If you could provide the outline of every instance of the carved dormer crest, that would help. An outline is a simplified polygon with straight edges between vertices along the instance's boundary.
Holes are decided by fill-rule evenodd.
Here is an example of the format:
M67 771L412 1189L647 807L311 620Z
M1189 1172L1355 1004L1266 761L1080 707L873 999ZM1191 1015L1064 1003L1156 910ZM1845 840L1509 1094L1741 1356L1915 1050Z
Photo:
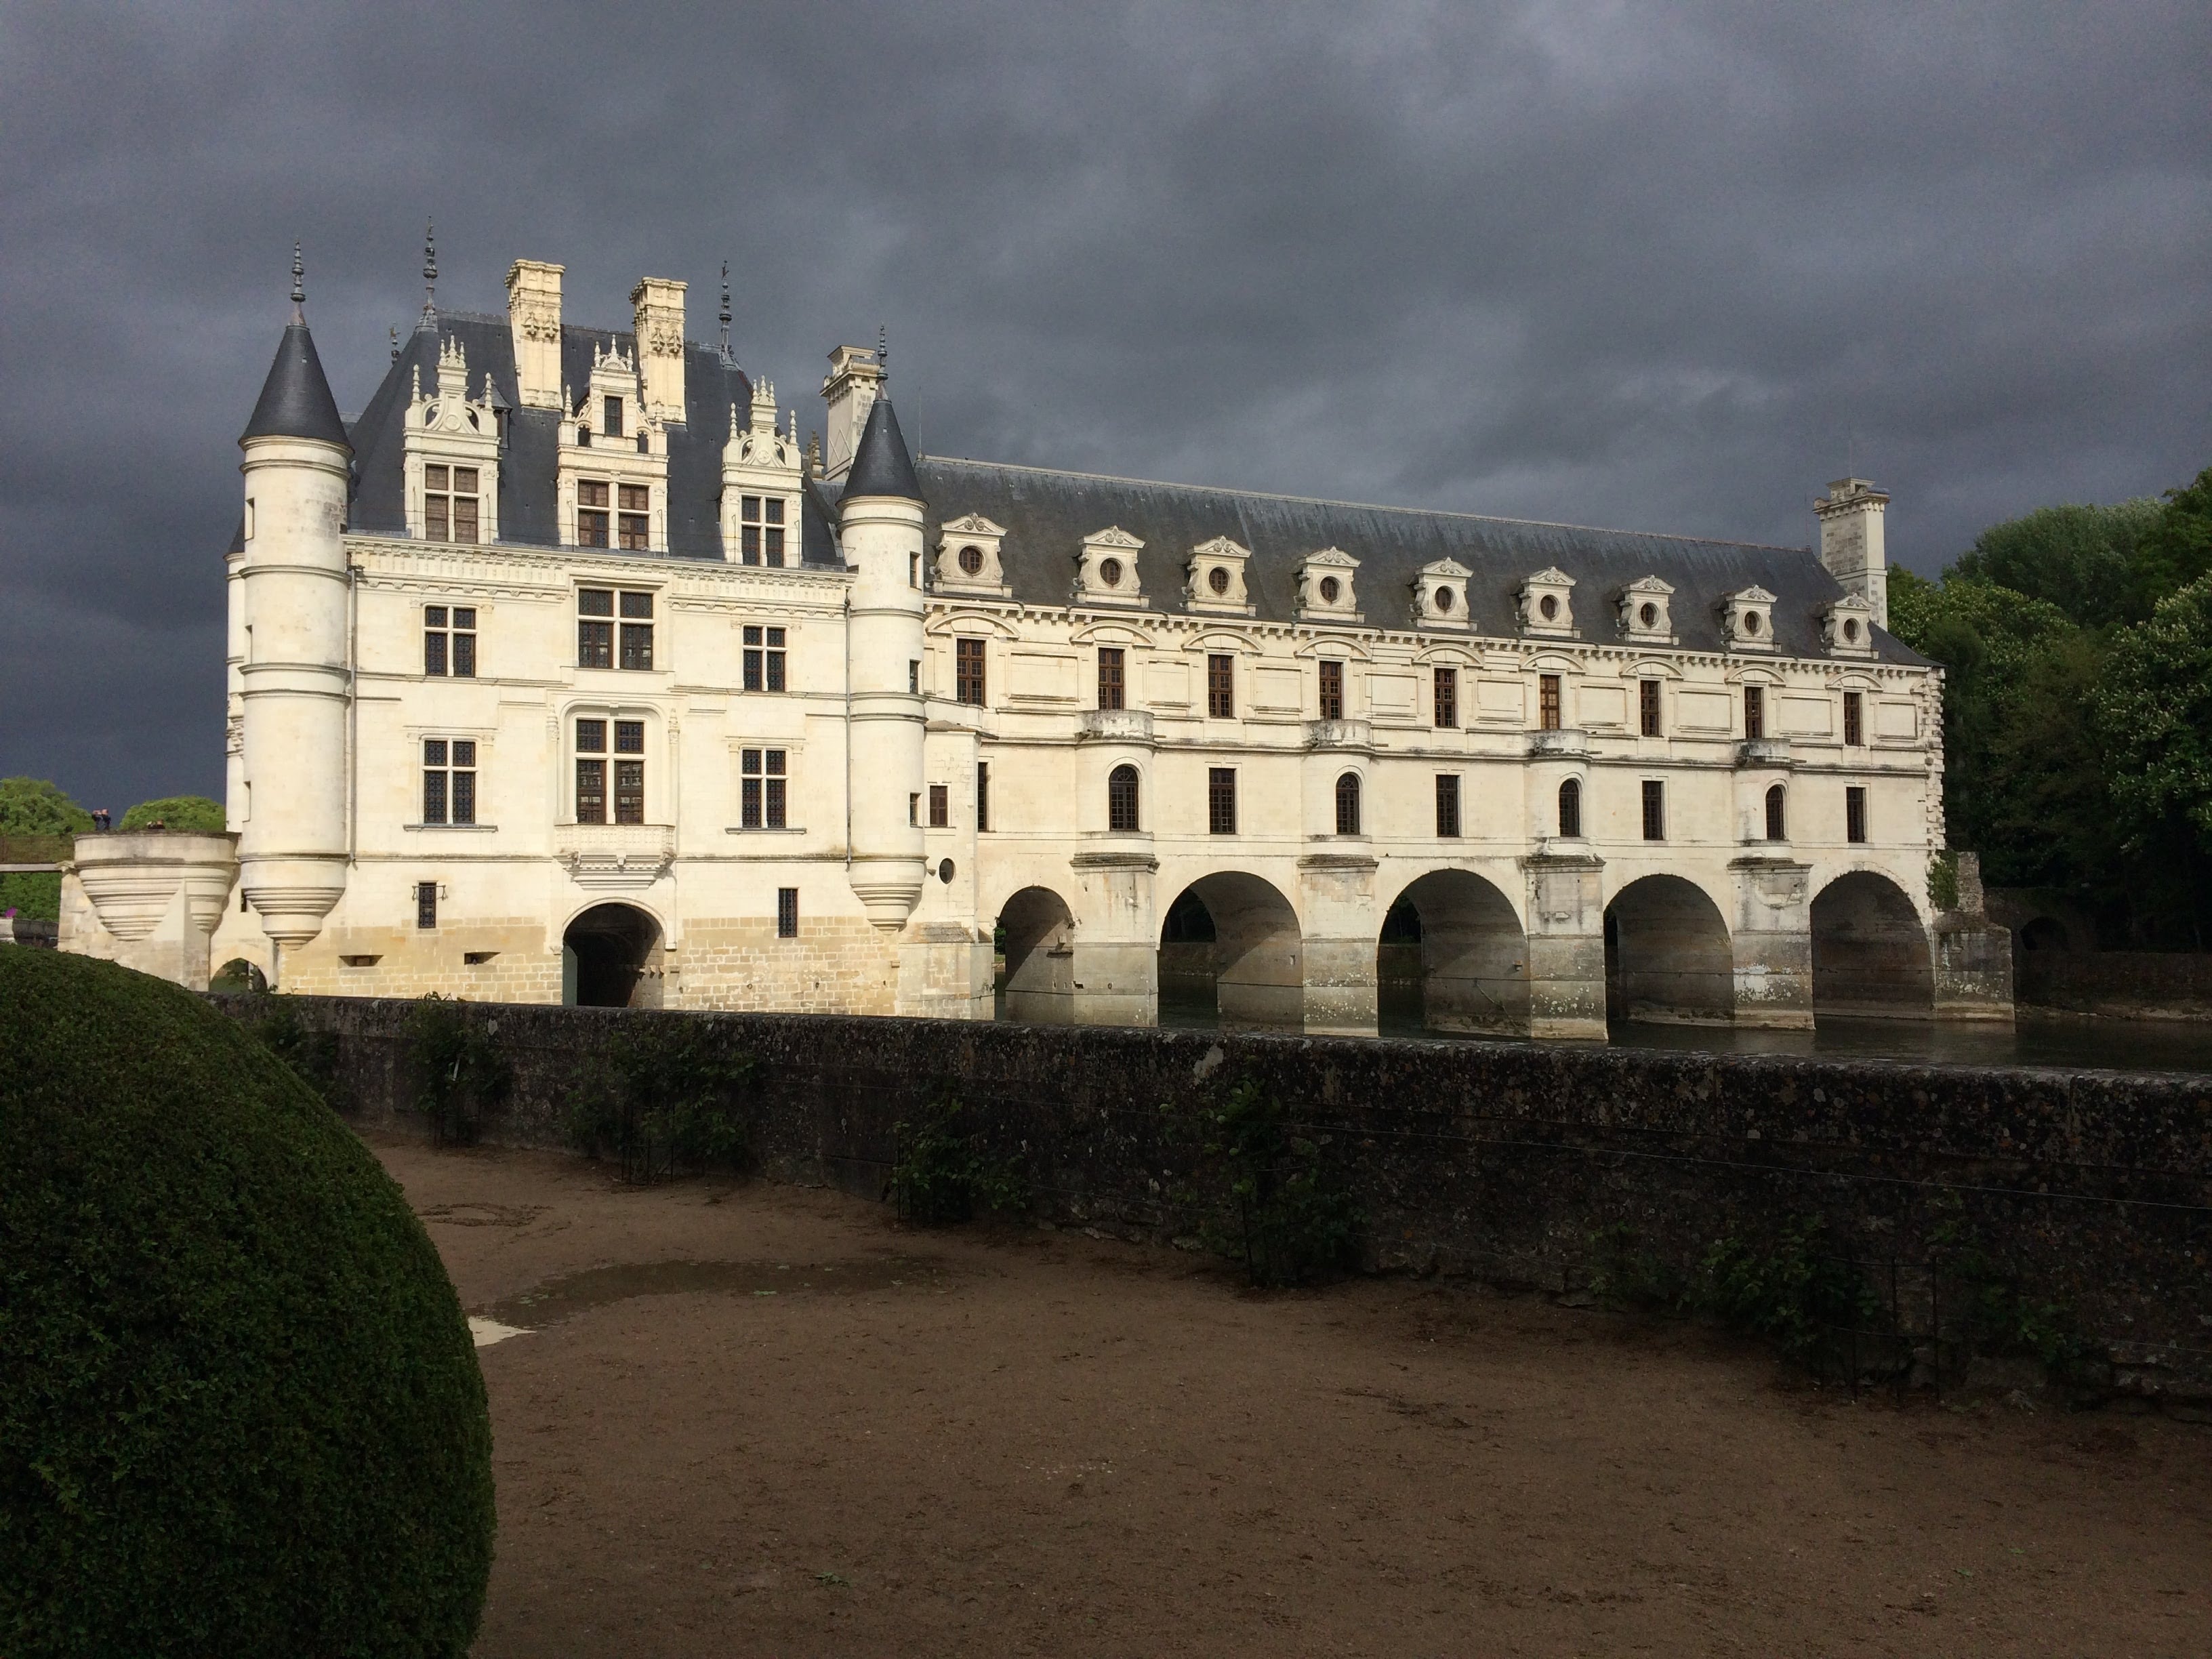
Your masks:
M471 401L467 395L468 370L465 349L457 337L441 340L430 390L425 393L419 364L411 371L410 403L404 428L403 479L409 534L428 541L467 544L498 539L498 475L501 437L495 393L487 374L481 401Z
M1187 563L1186 609L1201 614L1251 616L1255 612L1246 586L1246 568L1251 551L1226 536L1216 536L1194 548Z
M1670 617L1670 602L1674 587L1656 575L1647 575L1625 586L1620 596L1616 619L1621 639L1641 644L1671 645L1677 643Z
M1774 648L1771 610L1777 597L1757 585L1723 597L1719 607L1723 637L1730 651L1771 652Z
M1519 623L1524 635L1544 638L1572 638L1579 635L1573 617L1571 591L1576 585L1575 579L1555 568L1548 568L1528 577L1520 589L1518 598Z
M1078 605L1146 605L1136 556L1145 545L1142 540L1115 526L1085 537L1079 556L1073 599Z
M1000 562L1000 550L1006 531L983 515L970 514L944 522L933 567L933 588L941 591L991 597L1011 597Z
M556 509L562 541L566 544L664 553L667 549L668 435L666 423L645 402L635 359L617 344L595 345L590 378L581 402L567 405L558 428Z
M801 562L801 486L803 459L794 428L787 433L777 429L775 386L764 378L754 382L746 422L741 425L737 404L731 404L729 434L723 449L720 520L726 561L771 568L797 567Z
M1473 625L1466 588L1472 572L1455 560L1445 558L1425 564L1417 573L1413 589L1415 625L1424 629L1472 632Z
M1300 564L1297 571L1299 619L1306 622L1358 623L1362 619L1355 588L1355 574L1360 562L1333 545L1309 555Z

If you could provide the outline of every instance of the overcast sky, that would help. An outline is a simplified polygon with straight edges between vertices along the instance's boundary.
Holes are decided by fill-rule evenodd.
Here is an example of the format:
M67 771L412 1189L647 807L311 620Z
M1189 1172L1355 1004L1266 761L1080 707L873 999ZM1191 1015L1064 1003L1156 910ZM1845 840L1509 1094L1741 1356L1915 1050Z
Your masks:
M236 443L284 323L292 238L307 244L310 319L342 409L359 410L386 366L386 330L420 311L422 222L437 218L441 306L495 312L514 257L564 263L568 319L623 328L638 276L688 279L693 337L712 340L719 262L733 264L738 356L816 426L824 353L889 324L902 422L920 449L1140 477L1802 545L1814 535L1809 500L1851 462L1889 490L1892 557L1933 572L1990 522L2050 501L2116 500L2183 483L2212 459L2212 6L1894 4L1170 5L335 6L0 9L0 773L53 777L89 806L222 787L222 551L240 511Z

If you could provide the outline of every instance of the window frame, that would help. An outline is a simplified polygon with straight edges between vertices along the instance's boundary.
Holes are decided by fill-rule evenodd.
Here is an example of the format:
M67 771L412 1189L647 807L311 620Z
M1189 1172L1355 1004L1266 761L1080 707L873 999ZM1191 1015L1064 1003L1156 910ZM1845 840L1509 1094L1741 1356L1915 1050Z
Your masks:
M740 562L750 567L787 568L787 499L782 495L740 492L739 517Z
M741 634L741 687L747 693L781 694L787 691L787 629L784 626L763 624L743 624Z
M1556 731L1563 729L1564 710L1563 676L1554 672L1539 674L1539 691L1538 730Z
M1863 746L1864 734L1863 708L1863 694L1859 690L1847 690L1843 692L1843 744L1848 747Z
M1318 718L1323 720L1341 721L1346 718L1344 659L1323 658L1317 659L1317 697Z
M1141 834L1141 777L1136 766L1124 762L1110 769L1107 781L1109 833Z
M986 641L978 635L959 635L955 638L956 702L964 706L987 707L988 684Z
M740 797L739 827L744 830L781 830L788 828L788 750L763 746L741 748L739 757Z
M612 480L580 477L577 481L576 531L577 544L581 547L611 548L614 532Z
M1462 837L1461 775L1454 773L1436 774L1437 836L1440 839L1459 839Z
M1662 681L1655 677L1639 679L1639 732L1642 737L1656 738L1663 735Z
M978 833L988 833L991 830L989 807L989 769L988 762L978 761L976 767L976 817L975 827Z
M1236 768L1208 768L1207 793L1208 833L1212 836L1234 836L1237 834L1237 772Z
M1747 741L1761 741L1765 736L1764 686L1758 684L1747 684L1741 688L1745 738Z
M1207 659L1207 716L1211 719L1235 719L1235 653L1209 653Z
M951 828L949 785L942 783L927 784L927 829L945 830Z
M1845 789L1845 840L1849 845L1867 845L1870 839L1869 793L1865 786L1848 785Z
M482 467L447 462L425 462L423 471L423 514L424 539L447 544L480 544L482 538ZM466 514L466 535L461 534L463 514ZM469 479L469 488L461 488L462 478Z
M477 678L477 605L426 605L422 607L423 672L424 678Z
M1555 797L1555 820L1559 838L1565 840L1579 840L1583 838L1583 794L1582 779L1571 776L1562 781Z
M1436 665L1432 671L1432 726L1438 730L1457 730L1460 726L1458 705L1458 671L1455 665Z
M419 749L421 786L419 795L420 823L425 827L474 827L477 823L478 758L478 744L477 739L424 737Z
M794 887L778 889L777 907L777 935L778 939L796 939L799 936L799 890Z
M1787 821L1786 787L1778 782L1770 786L1764 793L1765 839L1770 844L1787 842Z
M1100 646L1097 653L1097 708L1102 712L1123 710L1127 707L1126 659L1124 647Z
M1665 787L1662 780L1645 779L1641 781L1641 819L1642 838L1645 842L1663 843L1666 840Z
M1337 836L1357 837L1362 836L1362 781L1358 772L1348 770L1340 775L1334 785L1334 832Z

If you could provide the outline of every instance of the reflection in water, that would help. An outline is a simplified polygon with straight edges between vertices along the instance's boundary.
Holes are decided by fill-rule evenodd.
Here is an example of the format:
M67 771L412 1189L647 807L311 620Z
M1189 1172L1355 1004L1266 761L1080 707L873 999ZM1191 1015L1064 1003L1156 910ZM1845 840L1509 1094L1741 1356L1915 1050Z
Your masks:
M2212 1072L2212 1026L2185 1022L2099 1022L2044 1019L2027 1016L2014 1029L1967 1024L1828 1018L1809 1032L1617 1022L1611 1029L1609 1044L1616 1047L1723 1053L1803 1054L1973 1066L2022 1066L2148 1071ZM1510 1042L1516 1039L1425 1030L1419 1022L1417 1001L1410 1012L1385 999L1378 1034L1389 1038ZM1212 999L1161 994L1158 1024L1167 1030L1214 1030L1221 1028ZM1002 994L995 1015L1006 1018Z

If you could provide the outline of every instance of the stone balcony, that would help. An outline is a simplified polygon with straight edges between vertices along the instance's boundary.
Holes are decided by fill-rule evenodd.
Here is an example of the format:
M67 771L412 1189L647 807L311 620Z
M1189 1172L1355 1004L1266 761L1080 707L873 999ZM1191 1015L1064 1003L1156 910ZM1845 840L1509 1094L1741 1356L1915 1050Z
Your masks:
M1090 709L1081 713L1078 735L1079 741L1108 741L1150 744L1153 739L1153 717L1147 710L1123 709Z
M1527 754L1532 758L1585 757L1591 751L1588 731L1578 728L1558 728L1550 730L1540 730L1529 734Z
M575 824L558 825L555 830L555 854L580 886L594 889L641 890L666 874L674 858L674 827L662 824Z
M1792 744L1787 738L1765 738L1742 741L1737 747L1736 764L1743 768L1788 768L1793 764Z
M1369 720L1357 719L1308 720L1304 726L1304 747L1315 750L1371 750L1373 747L1372 726Z

